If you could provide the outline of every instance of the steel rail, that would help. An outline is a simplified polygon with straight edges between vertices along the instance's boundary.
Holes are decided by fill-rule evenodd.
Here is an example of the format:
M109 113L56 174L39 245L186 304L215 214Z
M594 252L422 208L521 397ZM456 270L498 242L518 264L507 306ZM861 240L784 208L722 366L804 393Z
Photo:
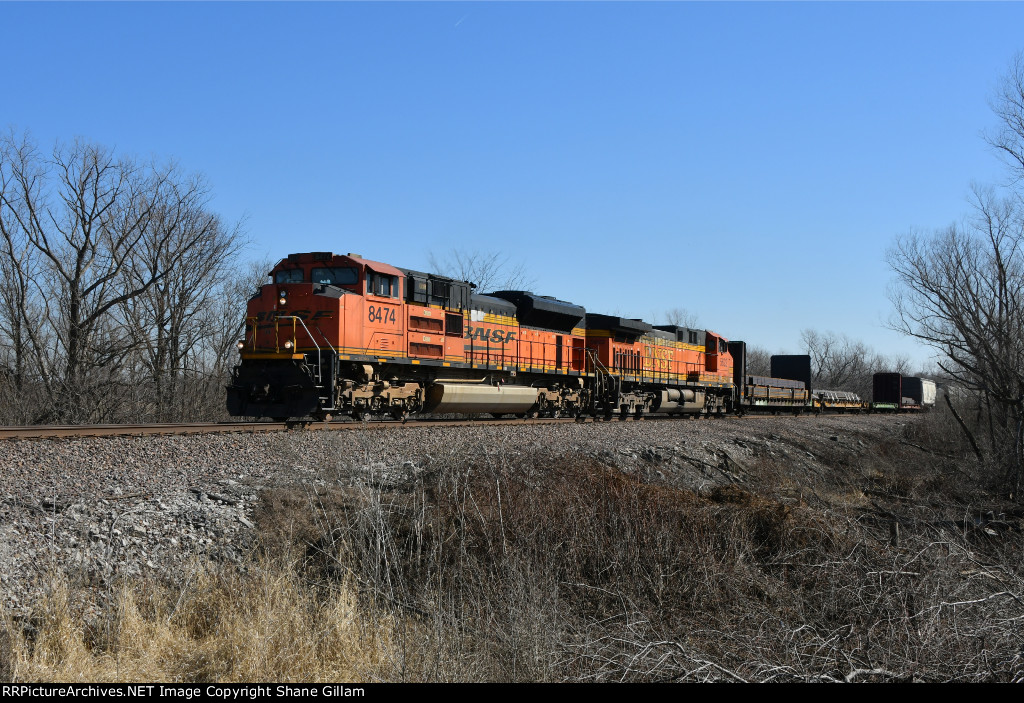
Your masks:
M741 419L747 417L791 416L791 419L817 417L818 413L806 412L798 414L781 411L777 413L750 412L739 415L646 414L640 419L615 417L608 420L593 417L531 418L474 418L466 419L416 418L403 422L389 418L358 421L348 419L328 421L302 420L282 422L155 423L143 424L48 425L30 426L0 426L0 439L30 439L129 436L278 432L300 430L380 430L392 428L410 428L476 426L540 425L574 423L591 423L650 422L713 419ZM850 412L828 412L821 415L858 414Z
M419 419L404 423L395 420L347 421L328 422L307 420L279 422L167 423L24 426L0 426L0 439L27 439L89 437L238 433L275 432L297 430L367 430L403 427L504 425L513 424L551 424L575 422L574 418L537 418L533 419L475 419L465 420Z
M243 432L276 431L287 429L287 423L165 423L131 424L58 425L18 426L0 426L0 439L56 438L61 437L91 437L129 435L135 436L148 435L163 435L196 434L226 432Z

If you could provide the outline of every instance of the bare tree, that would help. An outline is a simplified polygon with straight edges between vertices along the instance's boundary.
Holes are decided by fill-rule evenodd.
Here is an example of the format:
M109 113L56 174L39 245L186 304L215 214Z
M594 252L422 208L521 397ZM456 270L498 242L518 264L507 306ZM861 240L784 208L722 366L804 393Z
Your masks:
M852 340L844 335L838 335L832 332L821 333L812 329L806 329L801 332L801 340L807 352L811 357L813 385L817 388L840 389L849 388L854 382L867 373L870 367L869 361L870 351L863 342Z
M906 374L910 372L910 360L902 356L886 356L877 352L863 342L832 332L822 333L812 329L806 329L801 332L801 338L804 348L811 358L812 384L814 388L852 391L857 393L863 398L871 398L874 373L884 371Z
M236 361L236 342L241 339L245 323L244 314L248 300L259 291L261 286L269 282L269 273L275 262L265 258L239 265L228 275L217 282L211 304L206 307L201 320L206 346L205 368L212 374L226 379Z
M767 377L771 375L771 366L770 362L771 354L768 350L762 347L754 346L748 346L746 350L746 355L745 362L747 375L760 376Z
M682 307L674 307L663 312L661 316L663 320L662 324L673 325L689 328L697 328L698 322L698 315L694 312Z
M26 320L39 318L42 314L32 281L38 273L38 261L24 239L13 234L6 210L0 207L0 370L0 385L7 400L0 408L0 421L9 424L24 424L30 422L35 411L29 401L37 395L33 391L32 352ZM0 194L9 191L11 174L0 161Z
M16 137L12 132L0 139L0 326L11 345L8 353L22 379L29 368L39 388L44 410L33 419L72 421L115 419L118 398L138 386L139 350L157 336L158 361L148 363L157 377L180 362L181 350L194 348L195 338L188 319L204 296L206 278L237 251L237 233L226 229L206 210L207 190L201 179L184 177L173 164L146 164L114 155L111 150L79 140L70 145L58 145L48 157L40 153L28 137Z
M1024 51L1016 55L1012 61L1010 69L1003 79L997 93L990 103L993 111L999 119L999 126L994 130L986 132L985 138L1006 161L1017 182L1024 180Z
M452 249L443 257L431 252L428 257L429 264L434 272L450 277L475 283L477 292L485 292L495 290L526 290L536 284L536 280L530 276L524 262L513 262L508 255L502 252L487 252Z
M232 266L242 244L238 228L227 229L216 216L206 210L206 190L199 178L193 177L182 190L189 192L192 197L172 199L170 208L162 206L141 245L138 265L125 272L125 276L137 289L147 280L155 281L142 293L123 302L122 310L146 366L157 418L164 421L183 416L183 393L190 376L203 373L202 352L209 332L202 323L215 296L221 295L224 282L234 276Z
M238 362L237 344L244 332L246 303L269 280L268 273L275 262L266 259L235 265L233 269L225 272L216 282L208 300L197 320L203 343L193 362L195 382L192 393L192 413L195 417L214 418L222 416L225 412L224 389L233 368Z
M943 358L938 365L956 384L979 393L979 413L983 403L989 411L990 450L996 451L1002 446L1013 446L1009 476L1014 494L1019 487L1024 413L1024 216L1016 199L996 197L992 192L975 188L974 216L927 238L913 234L899 239L887 258L899 281L890 296L895 310L892 327L939 351Z

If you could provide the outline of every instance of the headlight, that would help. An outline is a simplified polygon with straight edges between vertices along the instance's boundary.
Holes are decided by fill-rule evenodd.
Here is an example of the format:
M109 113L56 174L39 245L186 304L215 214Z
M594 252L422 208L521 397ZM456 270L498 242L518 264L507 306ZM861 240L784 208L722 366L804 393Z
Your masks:
M236 347L237 345L238 350L241 351L243 350L245 346L245 342L241 340L239 341L238 341Z
M284 344L285 349L289 350L293 348L293 343L291 340L287 340Z
M287 297L283 295L279 297L279 305L283 306L286 305L287 301Z

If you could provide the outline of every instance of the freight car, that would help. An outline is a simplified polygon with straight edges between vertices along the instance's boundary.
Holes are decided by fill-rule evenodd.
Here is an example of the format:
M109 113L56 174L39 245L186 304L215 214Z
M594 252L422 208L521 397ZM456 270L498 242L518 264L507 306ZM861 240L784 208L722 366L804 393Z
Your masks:
M869 405L863 402L856 393L839 390L815 389L812 385L811 359L809 355L775 355L770 358L770 377L747 375L744 371L746 351L744 342L730 342L730 349L733 353L738 411L743 412L763 411L774 412L792 411L797 414L808 411L818 413L823 411L838 412L861 412L869 409Z
M910 411L926 410L935 405L936 387L934 381L918 377L909 377L893 372L876 373L873 378L873 398L870 409L877 412Z
M273 267L270 280L247 303L244 338L238 342L240 359L227 390L227 409L232 416L275 418L390 417L403 420L415 413L482 413L524 416L590 415L607 418L660 413L705 416L750 410L801 411L820 407L822 400L811 393L808 360L805 380L745 375L745 343L731 342L715 332L670 325L653 326L641 320L590 312L576 304L524 291L504 290L478 294L471 283L427 272L399 268L353 254L293 253Z

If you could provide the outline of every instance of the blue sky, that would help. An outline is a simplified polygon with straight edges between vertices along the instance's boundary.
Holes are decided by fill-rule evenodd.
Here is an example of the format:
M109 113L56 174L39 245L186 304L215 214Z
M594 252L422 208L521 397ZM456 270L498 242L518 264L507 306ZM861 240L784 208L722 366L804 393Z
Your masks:
M802 328L845 333L882 351L927 360L927 352L883 327L890 310L885 252L899 233L943 227L966 214L970 182L999 183L1006 173L979 133L995 123L987 102L1014 54L1024 48L1024 3L8 3L0 3L4 81L0 126L29 131L43 146L80 136L134 155L176 158L185 169L205 173L214 191L212 207L229 220L244 219L253 258L313 250L351 251L398 265L426 269L429 253L456 249L503 250L529 266L538 292L577 302L593 311L654 319L667 308L686 307L709 329L776 351L797 352Z

